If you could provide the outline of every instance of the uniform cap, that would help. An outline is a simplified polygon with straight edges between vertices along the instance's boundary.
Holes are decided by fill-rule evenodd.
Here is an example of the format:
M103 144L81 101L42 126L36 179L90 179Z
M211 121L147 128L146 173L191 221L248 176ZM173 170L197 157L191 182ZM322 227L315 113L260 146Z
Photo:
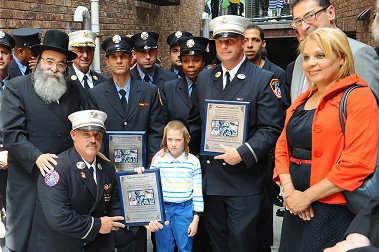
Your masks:
M196 37L192 36L190 37L183 37L178 40L180 47L180 55L191 55L202 54L206 52L208 47L209 39L208 39L204 37Z
M72 125L72 130L105 130L105 126L104 123L107 117L107 114L102 111L96 110L84 110L76 112L75 112L69 115L68 118L71 121Z
M194 35L190 33L185 31L178 31L170 34L167 38L167 44L171 46L180 44L179 43L178 40L183 37L187 37L192 36Z
M90 30L80 30L78 31L72 32L68 34L69 36L69 46L72 47L95 47L95 42L97 35L96 33Z
M221 16L217 17L210 21L210 27L213 32L213 38L216 39L221 37L225 38L230 37L244 36L244 31L245 33L246 28L250 22L249 19L240 16L234 15L223 15L225 16Z
M134 46L134 43L132 39L124 35L114 35L113 37L109 37L104 40L101 45L102 48L105 52L107 57L110 53L119 51L126 52L130 54L131 54L132 51Z
M155 32L143 32L135 34L131 37L135 44L134 49L138 51L139 50L157 49L158 48L158 44L159 34Z
M0 30L0 45L4 45L10 49L8 50L12 50L15 45L15 41L13 37L10 34Z
M16 45L25 47L30 46L31 46L42 43L41 42L40 35L41 34L41 30L36 28L20 28L12 31L11 33L14 38L16 42Z

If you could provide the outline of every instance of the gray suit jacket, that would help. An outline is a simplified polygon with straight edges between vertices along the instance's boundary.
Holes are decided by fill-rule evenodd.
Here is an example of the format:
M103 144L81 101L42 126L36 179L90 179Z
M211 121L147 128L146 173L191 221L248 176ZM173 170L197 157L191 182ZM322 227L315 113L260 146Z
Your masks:
M374 48L366 44L360 42L354 39L348 38L349 43L353 54L355 66L356 71L359 76L366 81L373 92L377 95L379 95L379 59ZM302 57L303 56L299 55L296 60L294 68L292 80L291 85L291 102L293 102L301 93L303 85L305 78L306 78L301 66L302 62Z

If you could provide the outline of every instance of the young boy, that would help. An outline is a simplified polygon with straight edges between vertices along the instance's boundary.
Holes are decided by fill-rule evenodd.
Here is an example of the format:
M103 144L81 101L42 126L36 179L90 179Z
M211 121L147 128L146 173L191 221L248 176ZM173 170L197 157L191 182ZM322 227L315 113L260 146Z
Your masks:
M165 251L170 252L174 251L175 243L180 251L185 251L192 252L193 237L197 232L199 217L199 213L204 211L204 207L202 193L202 179L200 163L197 157L189 153L189 149L188 144L190 140L189 132L183 122L174 120L168 123L164 130L164 135L162 141L162 146L165 151L165 155L157 157L150 168L160 169L165 211L167 220L171 223L155 233L157 250L158 252ZM144 168L138 168L134 170L139 173L143 172Z

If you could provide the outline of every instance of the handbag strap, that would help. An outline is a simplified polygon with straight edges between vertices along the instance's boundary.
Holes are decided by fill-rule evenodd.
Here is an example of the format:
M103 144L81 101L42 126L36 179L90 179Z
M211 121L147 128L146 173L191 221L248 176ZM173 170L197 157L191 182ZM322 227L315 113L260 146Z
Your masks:
M366 87L361 84L353 84L345 90L342 96L339 107L339 118L342 131L345 135L345 121L347 117L346 106L347 102L347 98L351 91L357 88ZM378 107L379 105L379 99L377 95L373 92L372 93L376 100Z

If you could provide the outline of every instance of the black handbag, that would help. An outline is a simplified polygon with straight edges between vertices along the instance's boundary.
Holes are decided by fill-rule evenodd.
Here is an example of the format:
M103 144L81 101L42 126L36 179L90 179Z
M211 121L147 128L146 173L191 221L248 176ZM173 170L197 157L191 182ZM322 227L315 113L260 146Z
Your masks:
M374 197L379 195L379 171L378 166L379 160L379 154L377 160L376 167L373 174L369 175L365 180L363 184L357 189L353 191L343 191L345 196L347 200L347 206L350 211L356 215L362 209L369 204L370 199ZM354 84L347 89L342 96L339 108L339 116L341 127L344 134L345 132L345 120L347 116L346 109L347 98L350 92L356 88L365 87L365 86L358 84ZM377 101L377 104L379 104L379 100L377 96L373 93ZM379 127L377 124L376 127ZM379 151L378 149L378 155Z

